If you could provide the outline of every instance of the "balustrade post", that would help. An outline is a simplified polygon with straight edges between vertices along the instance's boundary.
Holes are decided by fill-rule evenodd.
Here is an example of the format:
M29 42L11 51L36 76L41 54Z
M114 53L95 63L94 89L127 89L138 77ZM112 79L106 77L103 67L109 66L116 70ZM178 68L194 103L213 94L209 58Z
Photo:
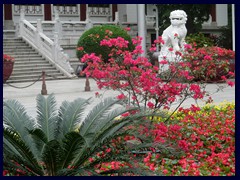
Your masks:
M115 21L114 21L117 25L119 22L119 13L117 12L115 12Z
M54 10L55 21L59 19L59 13L55 5Z
M56 62L58 58L58 54L57 49L59 45L58 44L58 33L56 32L54 32L54 36L53 47L53 55L52 53L54 61Z
M55 20L54 27L54 31L58 33L58 38L61 39L62 37L62 24L59 18L59 12L56 8L56 6L54 10L55 14Z
M42 23L41 19L37 19L37 27L38 31L42 33L43 31L42 27Z
M40 49L42 49L42 46L40 33L42 33L43 29L42 31L41 19L37 19L37 27L35 32L36 42L36 46Z
M90 10L87 6L87 8L86 12L87 10L86 15L86 21L87 23L85 27L85 30L87 30L93 27L92 21L91 21L89 17L90 17Z
M19 28L19 35L22 36L23 36L23 27L24 29L23 25L24 27L23 20L25 19L24 8L21 8L20 11L20 15Z
M58 38L61 39L62 37L62 24L60 20L58 18L56 21L55 19L54 30L54 31L58 33Z
M20 10L20 21L24 20L25 18L25 9L22 7Z
M88 23L90 19L89 20L89 16L90 10L88 6L86 8L86 20L84 20Z

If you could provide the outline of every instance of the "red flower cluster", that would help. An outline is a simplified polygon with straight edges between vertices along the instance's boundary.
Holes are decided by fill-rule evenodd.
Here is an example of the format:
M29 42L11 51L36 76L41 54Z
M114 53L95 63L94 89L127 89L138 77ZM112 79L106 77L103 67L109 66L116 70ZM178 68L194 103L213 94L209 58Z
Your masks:
M192 96L194 99L202 98L205 92L201 90L200 84L192 84L192 77L186 68L190 64L179 60L178 64L171 63L169 67L171 71L171 75L169 77L168 82L163 81L163 79L158 76L159 68L150 63L147 58L139 56L143 51L140 45L141 41L141 37L137 37L131 41L136 45L134 50L132 52L125 50L129 42L121 38L104 39L100 42L102 46L114 47L109 55L108 63L105 63L104 60L94 54L85 54L81 62L87 62L88 66L84 71L88 77L89 75L96 80L99 88L104 88L118 90L121 92L128 93L123 95L129 98L129 103L135 103L140 106L140 103L153 109L165 108L168 109L171 104L180 98ZM180 78L178 77L186 78L189 82L189 84L185 83L180 83L175 80ZM164 43L161 37L155 42ZM164 64L168 63L167 60L163 60L159 63ZM178 57L183 55L179 52Z
M165 174L170 175L192 176L207 175L219 176L220 175L235 175L235 109L229 105L225 110L218 110L214 109L202 110L192 107L188 109L180 109L178 116L180 120L175 122L174 125L169 125L161 123L154 126L154 129L148 129L148 136L155 137L155 142L164 143L168 141L176 142L179 148L185 151L185 154L180 157L165 157L161 154L149 153L143 158L143 162L152 170L159 171ZM142 129L142 135L147 130ZM194 108L194 111L190 110Z
M6 54L3 54L3 61L12 62L14 62L14 58Z
M236 69L230 64L230 60L235 59L235 52L233 51L218 47L203 47L198 49L194 48L192 49L188 49L188 53L185 53L183 58L188 62L189 62L189 66L191 70L191 74L193 75L195 80L197 80L210 81L208 80L214 81L221 80L221 77L224 76L230 77L229 72L233 71Z

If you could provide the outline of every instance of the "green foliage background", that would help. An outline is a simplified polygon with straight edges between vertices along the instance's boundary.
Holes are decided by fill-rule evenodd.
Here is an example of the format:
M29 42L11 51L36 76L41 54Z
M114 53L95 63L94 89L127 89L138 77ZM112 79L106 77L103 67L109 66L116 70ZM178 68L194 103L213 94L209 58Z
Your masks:
M111 48L104 46L100 46L100 41L102 41L105 37L107 34L109 37L110 38L114 38L121 37L128 41L129 43L128 49L126 50L130 50L130 51L134 49L134 45L132 43L131 36L123 29L119 26L115 25L102 25L100 26L96 26L84 32L80 38L77 44L77 47L83 47L84 49L84 51L79 51L77 50L76 54L79 59L86 53L91 54L89 53L94 53L97 55L102 55L102 57L106 62L108 59L108 55L111 51L112 48ZM108 35L106 32L106 30L108 30L112 31L112 35Z

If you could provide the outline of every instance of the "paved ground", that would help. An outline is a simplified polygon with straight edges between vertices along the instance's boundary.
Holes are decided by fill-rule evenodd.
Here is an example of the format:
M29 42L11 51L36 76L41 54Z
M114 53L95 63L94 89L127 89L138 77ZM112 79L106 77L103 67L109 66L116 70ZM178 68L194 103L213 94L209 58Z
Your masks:
M96 84L94 80L90 79L90 85L91 91L85 91L85 82L86 82L85 78L80 78L78 79L68 80L46 81L47 93L49 94L54 93L59 107L63 100L72 101L79 97L86 98L93 97L94 105L102 99L95 97L95 93L98 92L104 96L102 97L116 96L120 94L119 92L110 90L106 91L98 89ZM6 84L3 85L3 96L4 100L9 99L17 99L20 103L24 105L29 115L36 118L36 96L41 93L42 86L42 82L40 81L27 88L21 89L13 88ZM222 91L216 92L218 86L225 86L225 84L208 84L207 89L210 93L214 93L212 96L215 104L217 104L224 101L235 102L235 87L225 87ZM181 106L188 107L192 104L195 104L195 101L193 99L189 99ZM32 83L15 83L11 85L19 87L23 87ZM203 105L205 101L199 101L199 105Z

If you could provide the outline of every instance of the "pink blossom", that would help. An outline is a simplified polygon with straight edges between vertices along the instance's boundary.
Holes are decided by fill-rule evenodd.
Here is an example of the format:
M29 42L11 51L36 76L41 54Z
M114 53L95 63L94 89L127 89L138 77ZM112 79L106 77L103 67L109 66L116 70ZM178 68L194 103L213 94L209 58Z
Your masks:
M207 55L205 55L204 58L204 60L213 60L211 56Z
M125 99L127 97L123 94L121 94L117 96L117 99L122 100L120 99Z
M154 109L154 104L152 102L148 102L147 105L148 107L152 109L153 107Z
M123 28L127 31L130 31L132 29L129 27Z
M231 81L228 81L227 84L232 87L235 85L235 82Z

